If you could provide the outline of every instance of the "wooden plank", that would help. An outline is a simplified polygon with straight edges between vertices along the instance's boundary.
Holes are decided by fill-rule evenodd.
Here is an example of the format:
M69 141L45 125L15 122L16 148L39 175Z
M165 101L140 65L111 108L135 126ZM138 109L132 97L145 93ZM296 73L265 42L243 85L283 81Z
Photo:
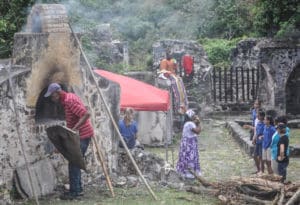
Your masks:
M224 95L225 99L225 103L227 103L227 69L225 66L224 71L224 91L225 97Z
M253 72L251 72L252 76L251 81L252 79L252 94L251 92L252 96L252 99L254 102L255 98L255 71L253 67L251 71Z
M238 91L239 93L238 82L238 78L239 80L238 75L238 69L240 68L236 67L235 71L236 77L235 82L236 80L236 101L237 103L239 98L239 94Z
M244 87L245 83L244 78L244 69L245 68L241 67L241 81L242 95L243 103L245 100L245 91Z
M246 69L247 83L247 101L251 100L250 99L250 94L249 96L250 92L250 79L249 72L249 68Z
M221 86L222 80L222 75L221 70L222 69L218 68L218 73L219 87L219 100L221 103L222 99L222 86L221 88L222 84Z
M213 93L214 103L216 103L216 69L214 66L213 71Z
M231 94L230 99L232 103L233 101L233 67L231 67L230 70L230 87L231 93L230 91Z

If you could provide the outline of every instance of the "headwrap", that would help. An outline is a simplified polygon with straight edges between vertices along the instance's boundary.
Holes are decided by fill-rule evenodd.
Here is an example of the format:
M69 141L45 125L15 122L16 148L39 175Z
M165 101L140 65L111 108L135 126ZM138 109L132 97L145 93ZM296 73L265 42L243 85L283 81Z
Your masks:
M189 109L186 111L186 115L191 119L195 114L195 112L191 109Z

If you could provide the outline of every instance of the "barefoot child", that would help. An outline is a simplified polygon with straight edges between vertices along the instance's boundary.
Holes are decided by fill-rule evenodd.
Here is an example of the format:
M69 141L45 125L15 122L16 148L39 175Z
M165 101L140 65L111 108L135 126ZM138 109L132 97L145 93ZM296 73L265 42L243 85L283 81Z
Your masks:
M255 136L255 127L258 121L257 119L258 113L261 107L261 102L259 100L255 100L254 105L253 103L253 108L251 112L252 125L252 129L250 129L250 138L251 142L253 139L254 134Z
M255 145L254 158L255 163L257 170L258 175L259 173L260 175L263 170L262 169L262 146L263 134L265 125L264 122L265 112L263 111L259 111L258 116L258 122L255 128L255 133L254 137L252 141L253 145Z
M268 174L273 174L273 171L271 165L271 151L270 146L272 141L272 137L276 130L273 124L273 120L272 116L266 116L264 121L265 125L264 131L263 134L263 140L262 144L263 148L262 160L263 160L262 172L264 172L264 164L267 164Z

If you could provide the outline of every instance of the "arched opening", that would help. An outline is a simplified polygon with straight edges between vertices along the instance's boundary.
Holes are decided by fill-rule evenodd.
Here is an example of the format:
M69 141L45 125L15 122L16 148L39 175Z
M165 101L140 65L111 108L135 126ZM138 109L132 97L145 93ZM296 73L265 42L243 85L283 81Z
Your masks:
M296 115L300 114L300 65L297 65L291 73L287 81L286 86L286 113L292 115Z
M47 91L47 87L45 87L41 92L39 95L36 105L35 119L36 123L42 123L46 122L50 120L64 120L64 110L61 104L55 103L51 101L50 97L44 97L44 96ZM62 89L66 91L66 86L65 86L61 84Z

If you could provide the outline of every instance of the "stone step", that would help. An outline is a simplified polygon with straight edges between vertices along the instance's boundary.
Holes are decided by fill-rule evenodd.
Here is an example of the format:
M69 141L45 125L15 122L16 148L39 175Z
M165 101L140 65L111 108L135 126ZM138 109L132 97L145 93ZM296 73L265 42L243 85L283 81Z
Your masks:
M252 142L250 139L250 135L249 132L248 132L242 128L242 125L247 124L249 124L249 121L245 121L239 120L239 121L232 122L234 121L228 121L226 124L226 126L231 134L237 141L247 154L251 155L254 149L254 145L253 147ZM290 156L293 157L299 157L300 155L300 145L290 145Z

